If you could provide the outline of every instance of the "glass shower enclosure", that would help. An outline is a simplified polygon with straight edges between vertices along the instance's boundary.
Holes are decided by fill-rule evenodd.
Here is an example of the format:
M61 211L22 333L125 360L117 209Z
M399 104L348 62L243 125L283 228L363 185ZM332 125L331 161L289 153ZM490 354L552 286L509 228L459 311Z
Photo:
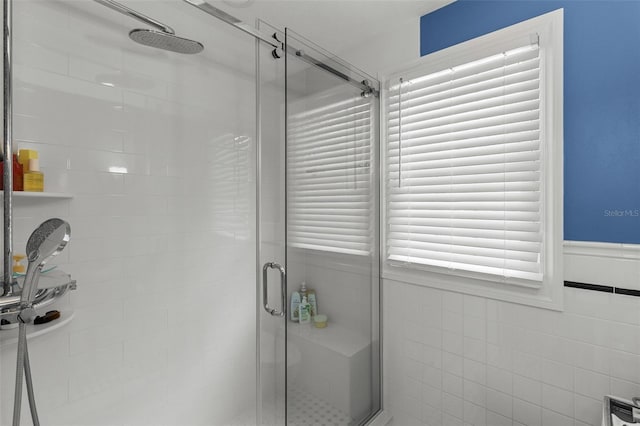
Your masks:
M51 306L61 312L60 320L44 327L28 325L29 348L40 420L48 425L292 425L319 424L352 426L364 424L381 409L380 317L378 185L379 173L378 82L290 30L282 31L262 23L249 33L205 1L122 2L149 17L175 27L177 35L202 43L204 51L188 55L136 44L127 36L131 30L148 26L103 6L106 1L9 1L12 20L4 22L10 69L5 102L14 149L36 149L45 178L45 192L36 197L13 192L10 218L13 254L20 254L31 231L46 218L59 217L71 223L70 246L53 264L76 278L78 289ZM16 357L15 330L0 330L0 424L11 424ZM292 300L303 284L312 307L307 324L293 319ZM29 421L28 404L22 404L23 425Z

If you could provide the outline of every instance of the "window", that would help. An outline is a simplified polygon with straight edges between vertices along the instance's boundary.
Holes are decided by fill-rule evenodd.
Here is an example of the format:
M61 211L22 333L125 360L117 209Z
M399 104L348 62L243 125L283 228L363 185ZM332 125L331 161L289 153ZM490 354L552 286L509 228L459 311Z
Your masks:
M294 112L289 115L288 160L288 242L293 247L357 255L370 254L372 243L373 198L371 181L372 137L371 131L373 124L372 118L373 106L370 98L354 97L351 92L340 91L293 103L291 108ZM301 112L295 112L299 103Z
M385 257L390 268L421 270L542 290L549 280L558 276L552 257L559 253L561 245L561 166L561 105L561 59L552 55L561 51L561 14L551 13L425 57L419 66L390 77L386 94L386 120ZM553 14L560 17L560 23L554 22Z

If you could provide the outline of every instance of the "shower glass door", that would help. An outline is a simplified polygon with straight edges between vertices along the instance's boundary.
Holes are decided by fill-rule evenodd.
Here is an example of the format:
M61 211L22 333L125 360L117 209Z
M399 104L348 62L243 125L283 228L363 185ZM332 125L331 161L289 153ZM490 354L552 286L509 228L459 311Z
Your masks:
M302 303L298 306L298 320L286 319L286 380L287 392L286 415L288 425L360 425L380 409L378 230L378 99L366 86L377 92L379 82L359 72L290 30L286 30L286 205L286 248L289 302L300 297Z
M256 272L258 277L258 421L259 425L318 425L353 426L363 424L380 410L380 391L378 190L378 98L379 82L361 73L289 30L283 33L264 23L259 23L260 30L285 41L283 50L275 50L265 42L257 42L258 72L258 193L257 197L258 259ZM286 280L282 281L281 270L286 270Z
M285 61L273 56L274 47L262 41L256 41L257 63L257 117L258 135L257 174L258 178L257 203L257 224L258 246L256 275L257 279L257 308L258 382L257 421L252 424L264 426L280 426L285 424L286 408L286 341L285 318L279 314L286 309L286 300L283 307L282 296L283 283L279 267L286 268L285 164L284 160L285 120ZM263 22L258 22L258 28L264 33L279 33L276 29Z

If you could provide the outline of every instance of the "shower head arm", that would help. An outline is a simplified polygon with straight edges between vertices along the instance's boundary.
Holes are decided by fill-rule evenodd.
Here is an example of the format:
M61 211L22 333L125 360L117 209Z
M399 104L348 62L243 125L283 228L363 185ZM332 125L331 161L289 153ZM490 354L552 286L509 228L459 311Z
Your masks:
M174 35L175 31L170 27L141 13L136 11L113 0L93 0L96 2L111 9L138 20L163 32L169 34Z

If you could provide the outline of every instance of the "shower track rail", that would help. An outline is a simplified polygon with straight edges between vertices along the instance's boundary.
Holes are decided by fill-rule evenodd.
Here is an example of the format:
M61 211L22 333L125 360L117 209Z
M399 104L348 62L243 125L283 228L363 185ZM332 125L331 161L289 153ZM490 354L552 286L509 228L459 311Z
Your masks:
M275 35L267 35L253 28L239 19L210 4L204 0L182 0L187 3L212 16L254 37L266 43L274 48L274 57L279 58L281 51L285 51L284 43L279 40ZM379 96L379 90L371 86L369 79L358 80L336 69L330 65L315 58L305 53L304 51L287 46L286 50L301 59L310 64L329 72L361 90L363 96Z

